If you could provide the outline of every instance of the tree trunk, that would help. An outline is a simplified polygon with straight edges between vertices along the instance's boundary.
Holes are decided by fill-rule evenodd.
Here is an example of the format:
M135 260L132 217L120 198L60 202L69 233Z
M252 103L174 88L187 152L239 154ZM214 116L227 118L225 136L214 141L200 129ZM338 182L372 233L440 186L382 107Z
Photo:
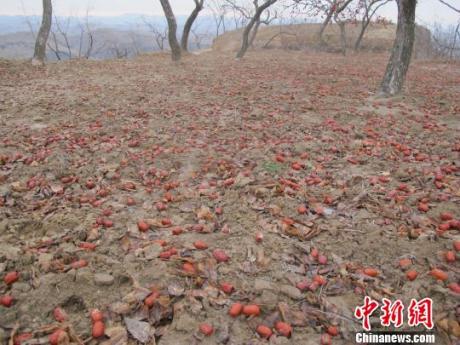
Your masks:
M325 19L322 24L318 33L318 40L320 45L325 45L325 41L323 40L323 36L324 32L331 20L333 16L335 9L335 2L333 6L332 5Z
M340 29L341 47L342 53L345 57L346 53L346 33L345 22L339 21L338 24Z
M256 22L254 27L253 27L252 31L250 35L249 42L249 46L251 46L252 48L256 36L258 32L259 27L261 23L260 20Z
M252 28L255 22L254 18L253 17L245 28L243 32L242 45L236 56L238 59L243 57L245 54L249 46L249 35Z
M176 20L174 14L170 5L169 0L160 0L163 9L168 25L168 39L171 51L171 56L173 61L177 61L181 59L181 50L176 36L177 26Z
M275 3L278 0L266 0L261 6L256 8L256 12L244 29L243 33L242 44L242 45L236 56L239 59L243 57L249 47L249 35L255 24L260 21L260 17L264 10Z
M454 57L455 47L456 49L457 36L459 36L460 23L458 24L457 25L454 34L454 38L452 44L449 56L450 59L452 60Z
M203 9L203 6L204 0L195 0L195 8L187 19L186 23L185 23L181 40L181 47L183 51L187 52L188 50L188 41L190 32L194 22L198 16L199 12Z
M391 96L401 93L410 62L413 49L415 33L415 12L417 0L398 0L398 20L395 40L390 58L386 70L380 89L380 95Z
M371 21L365 20L367 21L363 21L362 24L360 32L354 46L354 50L357 51L360 49L363 37L364 37L364 34L370 22Z
M43 0L43 11L42 22L36 40L34 54L31 64L38 65L44 64L46 57L46 48L52 22L52 0Z
M361 22L361 29L357 39L354 46L354 51L358 51L361 47L362 40L367 29L373 17L379 8L392 1L393 0L373 0L366 4L365 2L365 8L364 6L365 13ZM375 5L373 9L371 8Z
M343 3L338 7L337 1L334 1L332 5L327 14L326 18L322 24L318 33L318 38L320 46L323 46L327 43L323 40L323 34L326 28L333 17L334 16L338 19L338 15L344 11L351 2L353 0L345 0L345 2Z

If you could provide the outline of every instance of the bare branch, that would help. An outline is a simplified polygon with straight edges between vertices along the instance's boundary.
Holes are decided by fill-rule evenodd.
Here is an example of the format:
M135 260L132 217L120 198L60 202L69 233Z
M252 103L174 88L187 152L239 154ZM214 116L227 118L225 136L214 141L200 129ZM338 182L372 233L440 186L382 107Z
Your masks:
M255 30L255 34L260 24L260 18L263 12L271 6L276 3L277 0L266 0L263 4L259 6L257 0L254 0L255 12L253 16L243 31L242 45L236 56L238 59L242 58L245 54L250 45L250 40L249 36L250 36L252 30ZM252 40L256 37L253 35Z
M451 9L459 13L460 13L460 9L455 8L455 7L443 0L437 0L440 2Z

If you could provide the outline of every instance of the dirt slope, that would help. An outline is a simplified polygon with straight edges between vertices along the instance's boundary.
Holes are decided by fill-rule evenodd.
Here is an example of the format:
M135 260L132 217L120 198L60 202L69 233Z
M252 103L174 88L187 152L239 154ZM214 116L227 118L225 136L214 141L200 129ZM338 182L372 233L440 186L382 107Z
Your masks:
M261 48L301 50L315 49L318 45L317 33L321 24L297 24L295 25L271 26L261 26L254 42L254 48ZM390 50L393 44L396 28L394 24L371 24L368 29L362 41L362 50L367 51L386 51ZM241 42L242 29L228 32L216 38L213 44L213 49L217 51L227 52L236 51L240 48ZM416 33L415 56L426 58L430 53L430 32L423 27L417 26ZM339 27L335 24L328 26L324 34L324 39L328 45L328 49L332 51L340 51L340 34ZM346 27L348 47L352 49L360 30L360 25L348 24Z

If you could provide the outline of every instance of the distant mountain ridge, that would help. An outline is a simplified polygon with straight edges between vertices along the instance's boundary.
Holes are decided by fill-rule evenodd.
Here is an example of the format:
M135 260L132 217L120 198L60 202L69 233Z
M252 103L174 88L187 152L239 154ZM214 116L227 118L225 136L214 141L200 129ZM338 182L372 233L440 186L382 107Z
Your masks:
M58 55L49 48L47 53L49 60L66 59L71 55L72 57L81 56L82 52L88 49L87 38L81 39L82 29L86 30L86 20L94 39L94 48L90 57L100 59L118 57L127 57L142 53L160 50L152 30L152 26L164 35L167 25L164 16L156 15L127 14L119 16L96 16L82 17L68 16L53 18L53 26L48 43L62 52ZM12 59L19 58L28 58L32 55L34 44L34 33L38 31L42 16L14 16L0 15L0 57ZM215 35L215 22L212 16L201 15L196 20L190 40L190 49L196 49L205 48L210 46ZM177 18L179 38L187 16L180 14ZM56 25L58 22L65 33L71 46L69 50L65 39ZM230 21L226 24L227 29L232 29L234 25ZM167 40L164 38L164 47L167 48Z
M89 16L88 19L89 23L97 28L111 28L121 30L127 30L132 29L138 26L144 26L143 21L144 19L159 26L165 26L166 22L164 16L158 15L126 14L125 15L115 16ZM42 16L28 16L22 15L16 16L0 15L0 35L18 32L30 31L30 23L34 30L38 30ZM197 27L203 26L207 28L214 27L214 19L208 15L206 16L199 16L197 20ZM59 16L58 20L65 22L70 21L71 26L75 26L77 23L85 21L86 17L64 16ZM185 23L187 16L185 15L179 15L177 18L178 25L181 26Z

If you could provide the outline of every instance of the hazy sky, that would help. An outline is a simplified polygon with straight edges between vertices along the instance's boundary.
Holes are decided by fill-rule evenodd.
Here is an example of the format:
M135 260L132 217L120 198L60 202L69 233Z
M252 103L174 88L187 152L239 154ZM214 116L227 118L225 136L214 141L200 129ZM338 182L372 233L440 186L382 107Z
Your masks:
M55 11L58 15L83 15L89 7L92 15L101 15L105 16L127 14L162 14L161 8L159 0L53 0ZM439 22L447 24L455 24L460 19L459 15L441 3L437 0L419 0L417 10L417 20L420 24L427 23ZM0 14L12 15L33 14L41 14L42 0L1 0ZM188 14L194 6L193 0L170 0L173 8L176 14ZM396 4L387 5L380 13L396 21ZM460 7L460 0L446 0L455 6Z

